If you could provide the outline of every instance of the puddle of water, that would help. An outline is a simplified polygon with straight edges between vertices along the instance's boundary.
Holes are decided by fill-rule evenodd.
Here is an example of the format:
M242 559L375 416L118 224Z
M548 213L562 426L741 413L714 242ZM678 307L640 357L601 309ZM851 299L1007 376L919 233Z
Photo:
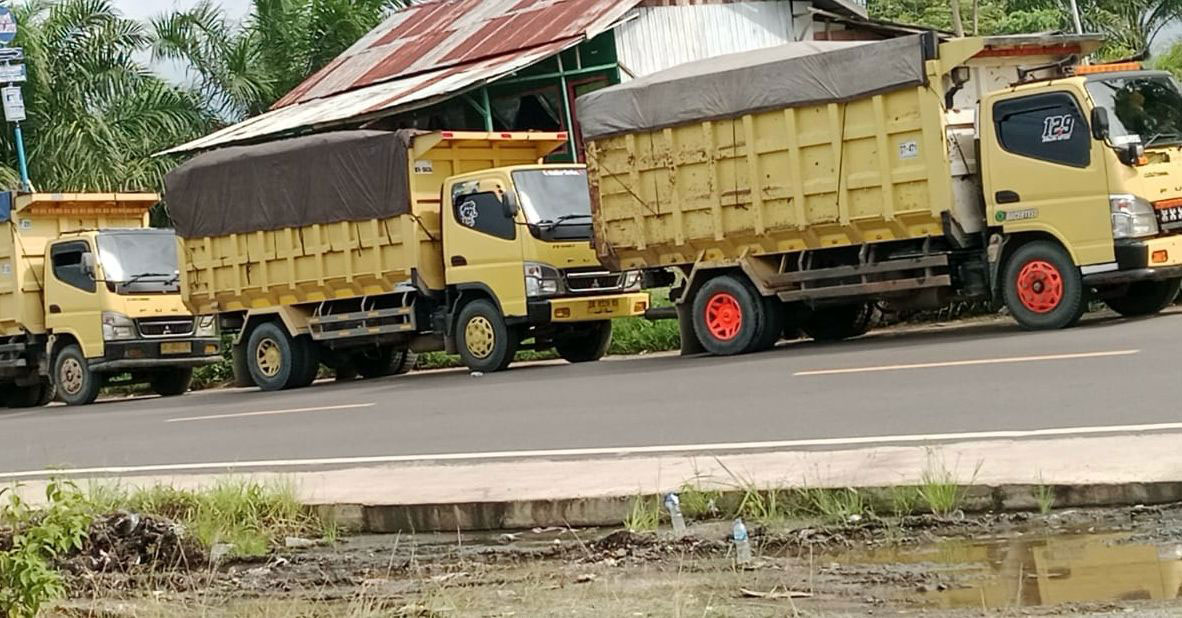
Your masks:
M892 564L916 567L948 587L920 592L918 599L922 604L942 608L1009 608L1072 603L1177 599L1182 591L1182 545L1165 547L1121 543L1128 536L1120 534L1078 534L1039 537L1034 535L1003 539L974 541L947 541L925 546L874 550L837 556L837 563L849 565L879 565L888 570Z

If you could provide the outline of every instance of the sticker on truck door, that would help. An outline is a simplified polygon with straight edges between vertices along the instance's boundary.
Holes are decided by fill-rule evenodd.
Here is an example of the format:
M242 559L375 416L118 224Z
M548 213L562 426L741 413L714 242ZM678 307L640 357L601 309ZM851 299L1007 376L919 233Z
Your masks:
M1044 120L1044 126L1042 138L1043 143L1066 141L1070 140L1074 131L1075 121L1074 114L1048 115Z

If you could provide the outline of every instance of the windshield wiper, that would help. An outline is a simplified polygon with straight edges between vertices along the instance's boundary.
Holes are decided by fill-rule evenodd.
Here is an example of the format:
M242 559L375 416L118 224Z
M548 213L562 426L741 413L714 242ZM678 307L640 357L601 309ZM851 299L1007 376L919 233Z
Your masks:
M124 285L130 285L142 279L149 277L171 277L164 283L169 284L175 280L179 280L179 273L165 273L145 272L133 276L126 280L121 282Z
M579 219L588 219L593 216L589 214L566 214L553 219L548 219L537 222L535 225L540 226L553 227L558 226L568 221Z
M1182 133L1175 131L1169 131L1167 132L1159 132L1154 135L1145 142L1145 147L1149 147L1156 143L1159 138L1167 137L1176 140L1182 139Z

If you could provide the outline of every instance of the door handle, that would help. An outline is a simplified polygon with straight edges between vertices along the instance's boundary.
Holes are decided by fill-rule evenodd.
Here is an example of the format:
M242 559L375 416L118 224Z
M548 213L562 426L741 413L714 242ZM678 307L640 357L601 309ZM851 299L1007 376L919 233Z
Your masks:
M450 262L452 266L465 266L468 264L466 258L463 256L457 255L450 258Z
M1020 195L1016 192L1009 190L1003 190L995 193L995 199L998 204L1007 204L1016 203L1021 200Z
M61 313L61 307L55 304L51 304L48 308L49 309L49 313L53 314L57 314Z

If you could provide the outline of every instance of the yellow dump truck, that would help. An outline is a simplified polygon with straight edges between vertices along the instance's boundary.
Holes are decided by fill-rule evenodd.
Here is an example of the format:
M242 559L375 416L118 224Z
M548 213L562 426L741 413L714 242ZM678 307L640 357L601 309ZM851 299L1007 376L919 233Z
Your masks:
M185 307L180 296L176 239L170 230L148 229L148 210L160 201L155 194L0 194L0 337L0 398L9 407L33 407L48 403L54 391L67 404L92 403L104 384L149 382L155 392L167 396L183 394L189 387L194 367L221 360L214 317L195 318Z
M195 312L219 314L222 327L237 334L234 352L239 370L265 391L311 384L322 363L334 369L339 380L408 372L418 351L457 351L469 369L485 372L507 368L518 348L554 349L570 362L598 361L610 343L612 317L644 314L649 305L637 273L609 272L599 263L591 246L590 206L583 167L539 164L542 158L565 141L564 134L343 131L224 149L200 155L168 174L166 197L182 246L182 284L186 301Z
M687 65L583 96L579 101L592 193L596 245L602 261L612 267L667 273L682 326L683 350L733 354L771 347L783 334L801 331L817 339L841 339L866 332L873 308L925 309L961 299L993 299L1027 329L1059 329L1079 321L1089 298L1100 298L1123 316L1157 313L1178 295L1182 273L1182 94L1171 75L1127 65L1082 64L1103 41L1097 36L1020 36L937 40L932 34L868 43L799 43Z

